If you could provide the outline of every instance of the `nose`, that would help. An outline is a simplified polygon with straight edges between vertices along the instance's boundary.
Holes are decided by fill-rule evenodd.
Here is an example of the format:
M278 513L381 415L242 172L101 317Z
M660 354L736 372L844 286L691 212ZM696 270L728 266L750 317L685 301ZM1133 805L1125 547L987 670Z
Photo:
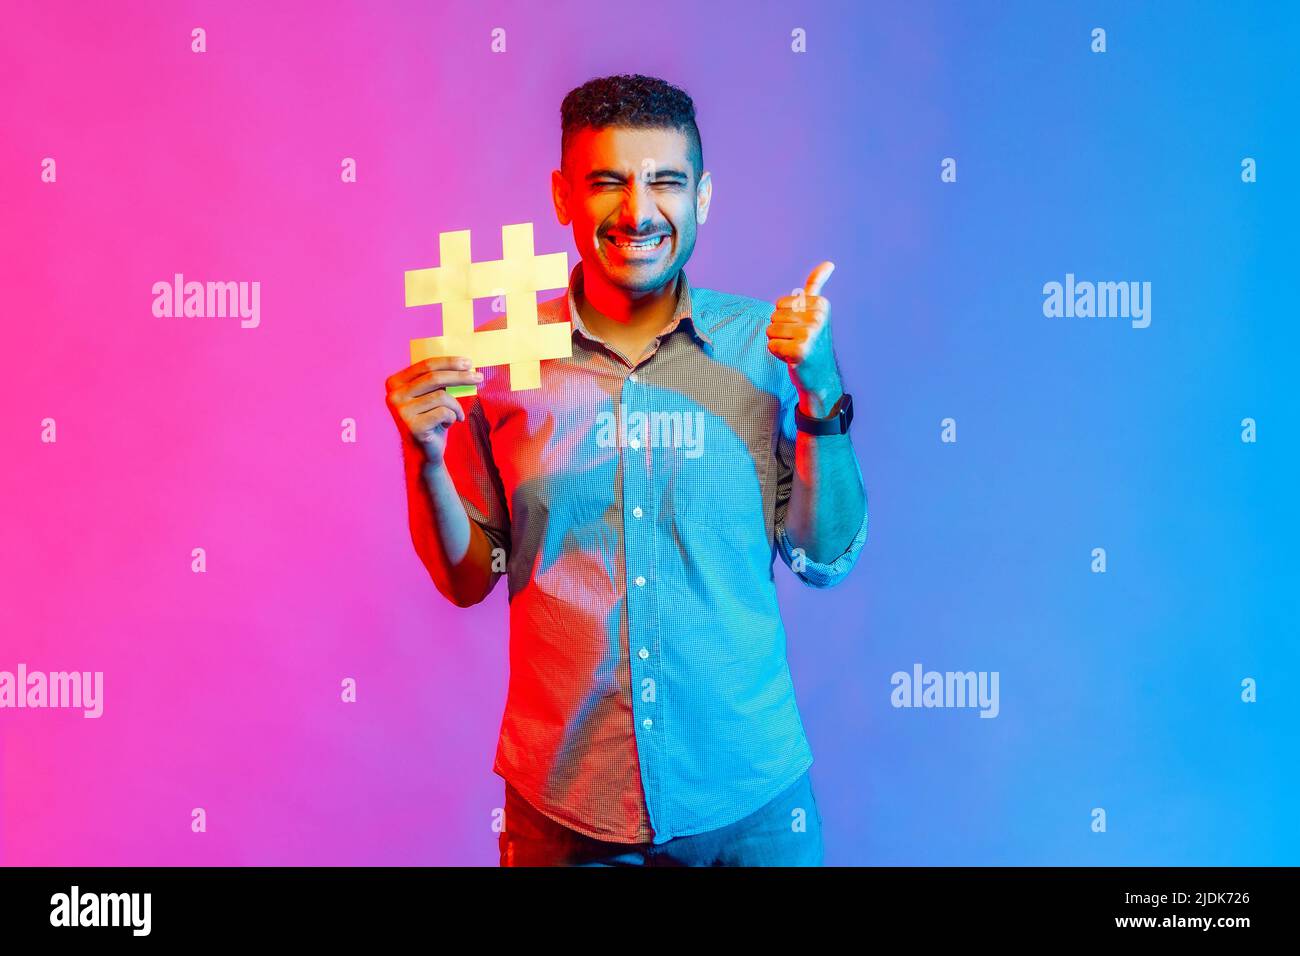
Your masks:
M626 192L622 210L621 228L629 232L639 233L650 230L653 224L655 205L650 185L638 177Z

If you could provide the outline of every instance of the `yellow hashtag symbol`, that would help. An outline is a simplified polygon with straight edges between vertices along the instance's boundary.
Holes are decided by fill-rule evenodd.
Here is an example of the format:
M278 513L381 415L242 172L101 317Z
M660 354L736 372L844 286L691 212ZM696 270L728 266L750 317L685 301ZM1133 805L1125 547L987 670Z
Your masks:
M430 357L467 356L475 367L509 364L511 390L540 388L540 362L544 359L562 358L573 354L570 322L538 323L536 292L568 286L567 253L534 255L533 223L502 226L502 260L471 262L469 230L440 233L440 267L405 271L405 303L407 307L442 304L443 335L411 340L411 364ZM473 317L473 299L501 296L506 298L506 327L476 332ZM475 386L453 386L446 389L453 395L475 395Z

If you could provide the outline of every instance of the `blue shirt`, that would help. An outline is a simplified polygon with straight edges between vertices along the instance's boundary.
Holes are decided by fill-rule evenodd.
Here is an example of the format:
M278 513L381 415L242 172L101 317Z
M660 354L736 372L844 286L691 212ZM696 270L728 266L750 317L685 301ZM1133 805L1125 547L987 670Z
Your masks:
M784 527L792 487L797 396L786 365L767 350L766 328L773 303L691 287L682 272L674 318L638 361L631 361L586 328L576 307L583 274L577 264L566 294L539 304L539 322L572 322L573 356L542 362L541 388L510 391L508 367L486 367L476 396L461 399L468 415L448 432L447 465L469 514L492 542L510 598L509 687L493 769L545 815L583 834L607 841L656 843L725 826L757 810L792 784L813 763L791 681L773 571L777 554L807 585L829 588L848 574L867 538L867 513L846 551L829 564L812 561L792 546Z

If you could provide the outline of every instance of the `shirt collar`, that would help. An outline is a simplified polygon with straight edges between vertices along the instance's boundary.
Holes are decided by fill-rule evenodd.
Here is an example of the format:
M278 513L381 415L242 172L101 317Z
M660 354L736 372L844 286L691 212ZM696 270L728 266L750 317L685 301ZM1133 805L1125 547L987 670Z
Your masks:
M674 331L683 320L688 320L688 324L694 335L707 344L712 345L711 338L693 314L690 285L684 269L679 272L680 279L676 307L672 318L659 337L663 337ZM592 341L604 344L600 338L588 329L581 317L575 293L582 288L583 264L580 259L571 272L567 295L567 303L570 320L574 329Z

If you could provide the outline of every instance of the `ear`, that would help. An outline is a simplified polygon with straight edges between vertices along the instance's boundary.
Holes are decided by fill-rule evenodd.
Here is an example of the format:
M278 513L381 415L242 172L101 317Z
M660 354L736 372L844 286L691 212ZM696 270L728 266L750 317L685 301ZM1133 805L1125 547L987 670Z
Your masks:
M571 218L568 209L568 203L570 196L570 185L561 170L553 170L551 177L552 195L554 207L558 221L563 226L569 225Z
M712 187L710 172L705 171L702 176L698 185L696 202L697 208L697 224L702 224L706 222L711 201Z

